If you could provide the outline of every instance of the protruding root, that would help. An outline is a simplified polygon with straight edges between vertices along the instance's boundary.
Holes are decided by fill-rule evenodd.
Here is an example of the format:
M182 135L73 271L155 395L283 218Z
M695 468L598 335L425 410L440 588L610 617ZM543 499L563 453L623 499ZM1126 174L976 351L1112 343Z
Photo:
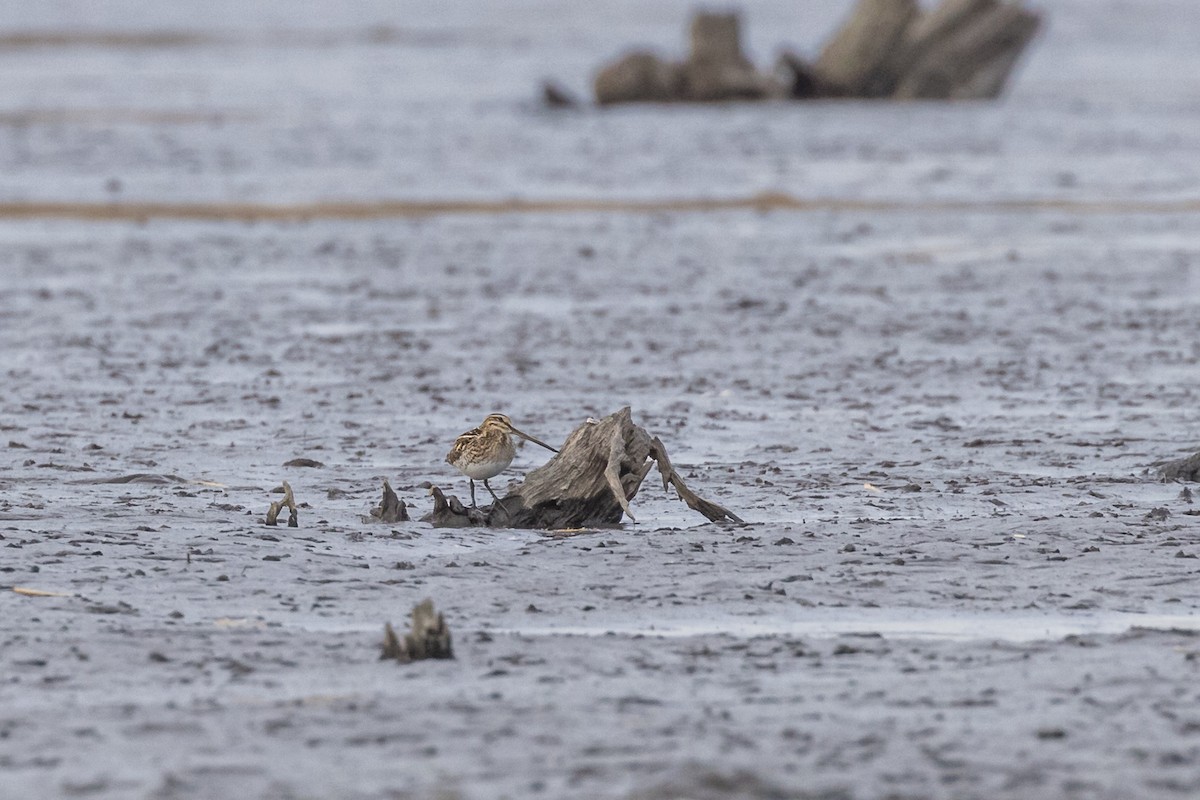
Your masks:
M289 509L288 527L298 527L298 508L295 502L292 488L288 482L284 481L281 486L285 497L281 500L272 502L266 515L265 524L269 526L276 526L279 513L285 508Z
M726 520L738 523L745 523L740 517L716 503L701 498L688 488L671 464L664 445L659 438L654 437L650 457L657 464L663 479L664 492L670 486L674 487L679 497L691 508L699 512L712 522Z
M620 473L622 462L626 457L624 438L620 429L615 429L610 440L607 461L604 472L606 481L623 512L632 522L636 520L630 508L624 487L621 482ZM637 487L633 487L636 494Z
M393 659L402 663L425 659L453 659L451 637L442 614L435 611L432 600L426 599L415 607L411 613L411 630L401 638L397 635L390 623L385 623L385 629L381 655L381 660Z
M386 479L383 480L383 494L381 504L371 510L371 516L380 522L389 523L408 521L409 517L406 506L398 497Z
M440 488L427 481L420 485L428 491L434 502L434 509L420 519L424 522L431 522L438 527L467 527L475 525L486 525L493 506L487 506L480 508L468 508L454 495L446 496Z

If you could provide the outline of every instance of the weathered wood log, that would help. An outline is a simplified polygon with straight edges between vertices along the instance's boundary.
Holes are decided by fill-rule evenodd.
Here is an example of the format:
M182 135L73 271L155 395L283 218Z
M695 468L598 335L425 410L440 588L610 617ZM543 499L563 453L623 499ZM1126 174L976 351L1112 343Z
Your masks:
M839 88L826 83L813 64L792 51L784 50L778 57L773 72L773 76L784 97L797 100L820 98L828 98L841 96Z
M910 26L905 35L905 46L918 48L925 47L945 38L961 29L965 24L982 13L990 12L1001 0L943 0L938 5L920 15Z
M640 51L627 54L600 71L594 79L594 91L597 102L602 105L617 103L642 102L665 102L681 99L683 84L682 67L664 60L651 52Z
M876 70L867 93L873 96L892 96L899 84L920 60L979 15L988 11L997 4L1000 0L944 0L930 11L918 13L906 27L903 34L887 54L887 58Z
M1041 17L1035 13L1018 9L1008 26L997 26L998 31L992 44L996 50L996 55L979 67L973 75L955 87L951 94L951 99L994 99L1000 97L1023 53L1036 34L1041 24ZM972 43L968 41L962 46L973 47Z
M991 11L1000 0L944 0L930 11L922 13L910 24L894 50L888 68L891 85L888 93L894 93L895 88L920 60L980 15Z
M937 18L922 25L915 35L921 40L910 42L893 96L899 99L992 99L1000 95L1015 65L1040 26L1041 16L1016 4L960 0L947 0Z
M625 408L601 420L591 420L576 428L551 460L533 471L497 503L476 509L467 509L454 497L447 498L435 487L429 487L436 503L432 512L421 519L440 527L485 526L544 529L586 528L618 524L624 516L634 519L629 503L636 495L648 473L656 464L662 474L664 488L673 487L681 499L711 521L743 522L736 514L693 493L673 468L662 441L633 423L630 408Z
M837 88L838 93L858 97L883 96L892 80L889 76L890 65L906 31L918 14L917 0L860 0L846 23L824 47L814 66L824 82Z
M1200 482L1200 452L1190 456L1163 464L1160 468L1163 479L1167 481L1177 481Z
M927 50L960 31L968 24L982 15L990 12L999 4L1000 0L944 0L931 10L920 15L909 28L904 38L904 48L919 51L923 49Z
M690 45L689 60L697 62L707 61L747 68L753 67L742 51L740 32L740 16L735 12L727 13L703 12L694 13L690 28Z
M781 87L769 76L759 73L742 51L739 14L699 12L693 16L691 27L691 48L688 58L682 66L682 97L676 99L704 102L744 99L761 99L768 96L782 94Z
M630 102L701 102L745 99L854 97L883 98L989 99L1000 95L1021 55L1041 24L1040 14L1021 8L1021 0L945 0L924 14L915 0L859 0L845 24L836 32L813 63L786 52L769 75L758 71L742 51L739 15L701 12L694 16L691 28L691 52L683 63L670 62L648 52L629 53L600 71L593 83L598 104ZM557 101L547 95L547 104Z

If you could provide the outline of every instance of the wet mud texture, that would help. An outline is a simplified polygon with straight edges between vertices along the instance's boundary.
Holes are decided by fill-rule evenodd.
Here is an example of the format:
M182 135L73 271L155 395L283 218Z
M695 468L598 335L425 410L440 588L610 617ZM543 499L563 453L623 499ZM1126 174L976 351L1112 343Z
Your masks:
M1194 506L1146 466L1183 448L1195 423L1195 258L1176 243L1190 219L1123 219L1131 246L1111 237L1114 219L1013 217L740 214L519 218L249 229L171 224L8 231L4 315L3 583L66 596L4 595L2 754L6 783L32 795L212 797L240 787L253 796L647 796L676 780L720 783L743 768L771 786L826 796L1188 796L1196 789L1195 637L1172 629L1199 603ZM634 400L689 482L751 521L747 526L706 525L650 484L639 496L639 523L563 538L373 521L383 477L419 512L429 501L421 487L462 425L500 407L535 435L557 442L582 418ZM380 630L430 596L456 633L455 662L379 662ZM301 526L267 528L261 521L281 479L294 488ZM532 447L517 454L517 474L542 462ZM611 303L611 285L626 285L624 304ZM281 466L302 457L324 466Z
M291 6L224 3L195 20L178 4L113 6L137 39L79 32L73 3L21 5L21 39L5 56L8 102L0 120L0 795L17 797L280 798L1190 798L1200 793L1199 531L1192 496L1151 468L1200 446L1200 299L1195 23L1172 3L1063 2L1001 106L833 105L547 114L523 95L549 72L579 88L596 62L634 40L674 44L688 5L663 3L634 28L619 5L455 4L420 29L379 3L332 8L338 34L296 33ZM464 498L467 482L442 461L454 437L494 410L548 443L625 404L667 447L687 486L747 519L747 525L707 525L650 479L636 498L637 523L568 535L528 531L437 530L416 520L431 507L424 480ZM379 660L382 634L429 597L453 634L453 660ZM794 3L758 3L747 25L777 41ZM293 489L299 527L262 524L283 480ZM540 448L523 448L496 488L545 462ZM413 518L376 519L385 479ZM149 213L213 202L220 215ZM842 11L822 2L828 27L805 33L819 43ZM1148 97L1141 73L1175 75ZM797 202L711 202L764 194ZM144 202L143 214L87 211Z

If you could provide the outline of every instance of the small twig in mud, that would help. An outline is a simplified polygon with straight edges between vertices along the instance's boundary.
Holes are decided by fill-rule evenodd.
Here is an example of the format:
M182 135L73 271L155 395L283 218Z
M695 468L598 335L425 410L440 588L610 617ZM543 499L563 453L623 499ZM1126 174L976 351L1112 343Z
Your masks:
M288 482L284 481L282 485L284 496L282 500L272 502L266 515L265 524L269 526L276 526L279 513L284 508L288 508L290 513L288 521L288 527L298 527L298 509L294 499L293 491Z
M394 659L402 663L425 659L453 659L451 637L442 614L435 611L432 600L426 599L415 607L411 613L411 631L405 634L403 639L399 638L390 623L385 623L385 631L380 660Z
M383 482L383 496L380 505L370 510L371 516L380 522L391 523L410 520L405 504L398 497L386 479Z
M42 590L28 587L14 586L11 590L17 594L30 597L69 597L70 595L66 593L54 591Z

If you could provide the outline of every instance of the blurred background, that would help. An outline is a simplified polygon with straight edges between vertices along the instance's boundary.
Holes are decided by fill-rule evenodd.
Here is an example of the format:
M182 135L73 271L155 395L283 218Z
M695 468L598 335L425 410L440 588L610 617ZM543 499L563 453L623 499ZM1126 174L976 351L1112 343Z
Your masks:
M213 0L209 2L39 0L0 9L0 441L5 583L52 591L4 617L0 771L13 797L458 797L607 797L682 797L634 785L679 760L743 768L835 797L1197 797L1195 717L1167 712L1195 690L1196 548L1184 533L1193 498L1151 472L1154 462L1193 452L1200 435L1200 17L1195 0L1039 0L1044 24L999 102L820 101L550 109L541 102L545 78L586 99L596 69L634 46L677 58L686 51L691 0ZM751 522L745 529L709 525L648 478L634 505L637 522L577 536L367 522L386 478L417 519L430 508L426 480L465 498L468 482L443 461L455 437L495 411L552 445L582 423L625 406L664 443L690 486ZM741 5L744 48L761 69L785 46L811 60L851 11L853 0L761 0ZM456 633L454 672L380 669L378 630L430 596ZM297 534L267 534L259 520L285 478L303 509ZM795 639L815 619L829 631L914 630L924 644ZM1060 639L1068 631L1121 630L1152 617L1176 633ZM797 199L793 207L720 206L764 192ZM526 448L493 488L545 462ZM1059 640L1022 651L988 641L991 635ZM692 634L664 646L641 634L659 624Z
M803 197L990 197L1171 198L1195 193L1200 176L1200 18L1190 0L1040 0L1045 23L1000 103L880 104L848 102L548 111L540 106L539 82L552 77L581 97L590 97L590 78L601 65L632 46L648 46L668 56L684 53L692 2L528 0L442 3L399 0L176 3L60 1L9 5L0 18L0 199L7 201L224 201L284 203L325 199L642 197L727 195L783 190ZM742 4L744 46L754 63L768 69L781 45L813 58L854 5L850 0L763 0Z

